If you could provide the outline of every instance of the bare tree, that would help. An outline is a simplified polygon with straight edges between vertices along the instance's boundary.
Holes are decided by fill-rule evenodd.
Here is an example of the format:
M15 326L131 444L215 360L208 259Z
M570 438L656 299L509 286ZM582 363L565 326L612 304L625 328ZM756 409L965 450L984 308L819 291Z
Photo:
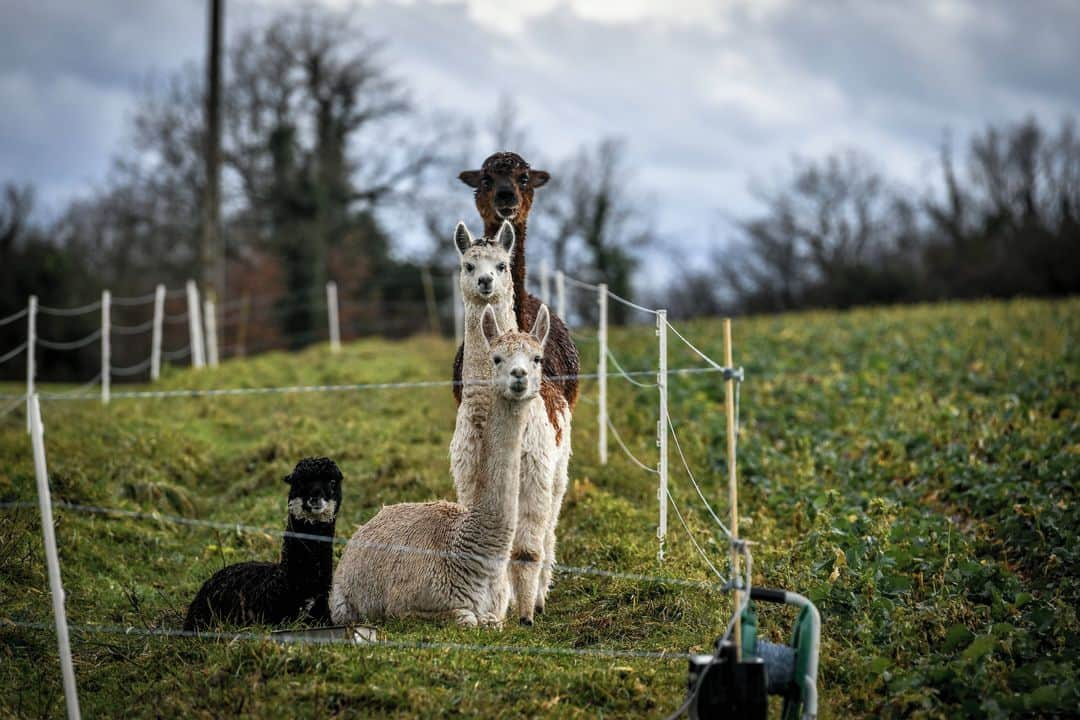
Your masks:
M806 306L845 306L902 299L904 288L903 275L913 269L901 260L899 247L906 234L897 232L898 228L908 228L912 209L884 179L865 156L852 150L829 156L820 162L796 161L792 175L775 189L757 193L766 208L762 215L741 222L742 237L735 241L731 259L723 263L725 277L741 298L746 310L777 311Z
M624 297L633 296L632 281L638 264L637 253L650 242L653 232L651 206L634 187L623 141L608 138L591 147L583 147L568 160L558 165L545 201L545 247L555 266L589 282L606 282L611 291ZM584 319L595 319L595 302L578 295L577 310ZM612 321L618 323L628 320L630 309L616 302L608 306Z
M1075 250L1080 239L1080 143L1073 119L1066 119L1056 135L1046 133L1032 118L1006 129L990 128L970 141L965 170L958 170L948 143L941 150L941 164L946 189L945 198L930 197L924 205L935 231L926 244L933 285L938 295L966 296L1030 294L1063 294L1080 290L1080 267Z

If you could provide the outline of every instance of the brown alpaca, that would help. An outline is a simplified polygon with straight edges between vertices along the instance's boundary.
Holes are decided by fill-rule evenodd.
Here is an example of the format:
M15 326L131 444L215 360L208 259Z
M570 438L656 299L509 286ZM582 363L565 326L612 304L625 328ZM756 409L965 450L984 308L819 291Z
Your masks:
M514 152L499 152L487 158L480 169L463 171L458 178L475 190L475 204L485 224L484 236L494 238L505 220L512 222L516 238L513 250L511 269L514 291L514 311L519 327L531 327L542 304L541 300L526 290L526 226L535 188L541 187L551 179L548 172L531 169L526 161ZM543 367L544 376L561 379L544 383L541 394L552 418L556 404L550 393L561 391L572 412L576 404L580 364L577 350L562 319L552 313ZM462 345L458 350L454 365L454 395L457 402L461 401L461 377L463 350Z

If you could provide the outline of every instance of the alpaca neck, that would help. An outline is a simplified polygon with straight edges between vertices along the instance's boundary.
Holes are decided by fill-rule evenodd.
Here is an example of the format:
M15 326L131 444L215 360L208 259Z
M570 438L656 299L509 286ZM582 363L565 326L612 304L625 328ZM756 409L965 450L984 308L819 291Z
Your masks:
M287 532L326 537L326 541L314 539L286 536L283 543L281 558L281 565L293 586L300 587L329 588L333 573L333 553L332 542L335 532L335 522L313 522L296 518L290 513L286 528Z
M486 401L490 400L486 383L492 378L491 360L488 345L483 335L482 324L482 317L485 305L466 302L464 320L464 346L461 379L464 384L462 391L462 398L480 396ZM516 330L518 326L513 311L512 302L510 300L492 305L499 328L503 331Z
M469 508L469 514L481 520L476 529L479 533L486 533L492 540L504 541L509 547L517 519L522 437L529 401L510 401L498 395L491 400L491 415L484 429L483 440L479 453L481 460L476 467L475 484L477 488L473 506Z
M525 326L522 313L528 293L526 286L527 271L526 260L526 236L527 216L521 216L512 221L515 237L511 267L511 274L514 290L514 312L520 328ZM485 222L485 234L489 237L495 237L503 221L496 218L491 221Z

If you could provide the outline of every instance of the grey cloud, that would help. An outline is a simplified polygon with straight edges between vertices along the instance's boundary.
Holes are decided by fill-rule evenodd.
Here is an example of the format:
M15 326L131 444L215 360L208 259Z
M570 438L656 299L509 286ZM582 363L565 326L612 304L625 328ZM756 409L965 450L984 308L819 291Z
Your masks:
M746 181L787 167L787 157L857 144L881 160L884 172L916 177L947 128L962 136L991 122L1013 122L1026 112L1040 113L1045 123L1057 123L1056 113L1080 111L1080 85L1073 76L1080 63L1080 5L1069 2L979 2L968 17L942 19L942 6L929 3L792 3L770 12L751 12L739 4L724 5L717 22L682 22L678 17L605 22L584 19L563 3L527 21L519 32L497 32L473 20L465 3L375 1L352 7L353 26L387 42L386 60L413 89L418 107L445 110L483 126L501 94L514 95L535 145L551 160L606 135L622 136L643 185L662 203L661 221L692 234L690 242L710 243L716 219L743 215L755 208ZM7 10L0 34L0 101L8 108L25 103L47 121L9 110L0 121L0 151L5 173L39 182L44 188L70 187L73 178L103 177L111 150L123 133L122 109L150 70L167 70L202 57L205 7L202 0L72 3L49 0ZM231 33L285 6L253 2L231 2L226 25ZM29 90L10 81L16 72L33 80ZM64 96L65 81L80 91ZM477 148L477 162L491 148Z

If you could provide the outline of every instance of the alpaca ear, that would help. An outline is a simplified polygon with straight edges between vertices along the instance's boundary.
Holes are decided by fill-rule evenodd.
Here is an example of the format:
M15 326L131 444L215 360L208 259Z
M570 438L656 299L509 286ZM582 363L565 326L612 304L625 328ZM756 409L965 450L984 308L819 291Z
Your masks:
M538 188L548 183L550 179L550 175L548 172L540 170L529 170L529 183L532 188Z
M475 189L479 187L483 174L482 170L467 170L460 173L458 177L464 183L470 187Z
M531 334L540 342L541 346L545 345L550 329L550 316L549 311L546 305L541 305L534 322Z
M287 484L291 485L293 481L293 475L290 473L283 478L283 481Z
M504 220L496 236L495 241L498 244L507 252L511 252L516 241L516 235L513 227L509 220Z
M467 249L474 243L474 238L463 221L459 221L455 229L454 238L455 244L458 250L459 254L464 254Z
M498 337L502 334L500 329L493 309L491 305L486 305L482 314L481 321L481 325L482 333L489 346Z

